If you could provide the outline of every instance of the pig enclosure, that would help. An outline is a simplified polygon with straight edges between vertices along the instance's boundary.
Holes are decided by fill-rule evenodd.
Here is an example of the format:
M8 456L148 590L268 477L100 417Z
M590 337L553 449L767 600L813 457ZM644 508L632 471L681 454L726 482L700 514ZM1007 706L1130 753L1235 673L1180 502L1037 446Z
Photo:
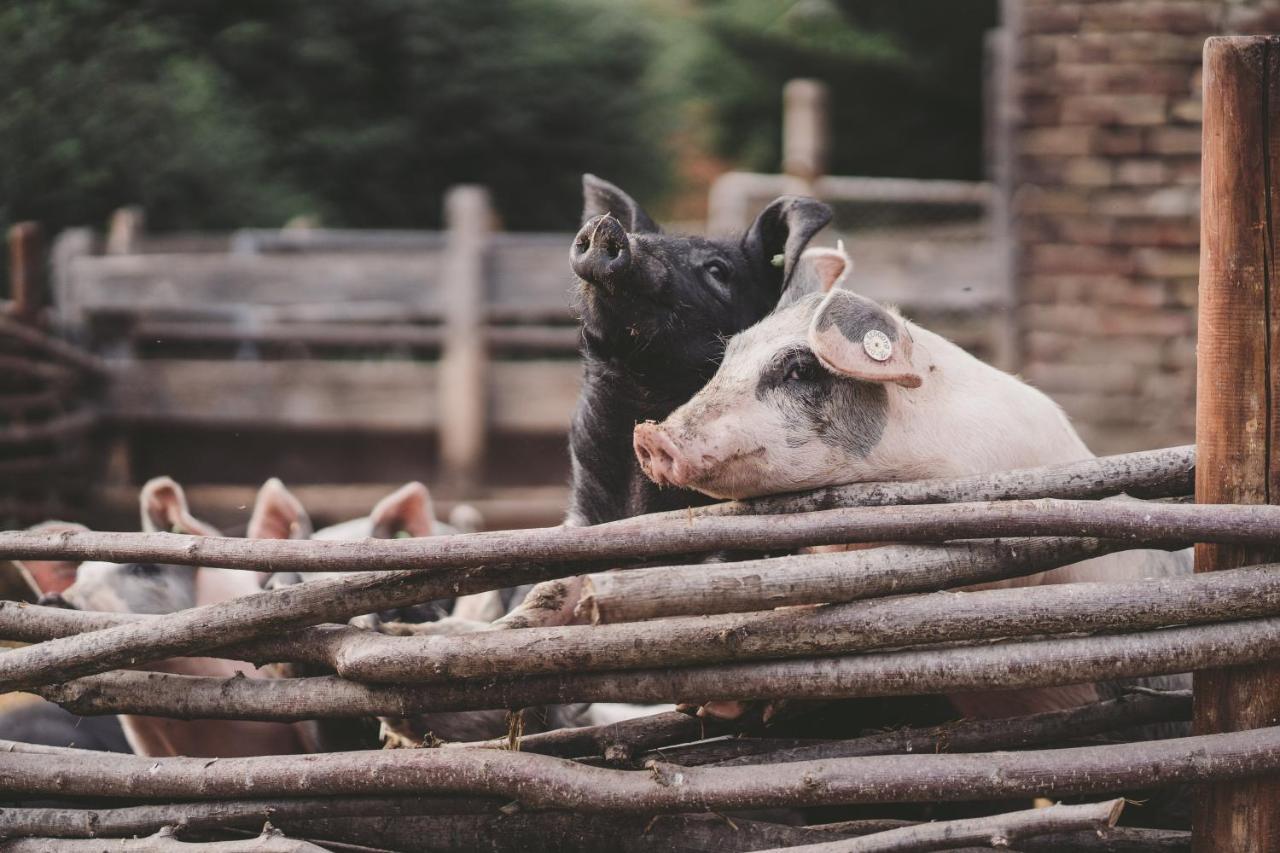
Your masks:
M338 569L350 575L174 614L143 618L57 610L10 601L0 606L0 638L32 644L2 655L0 688L31 690L83 714L132 712L174 717L281 720L356 717L587 701L666 702L741 699L843 700L1036 686L1196 670L1196 695L1144 690L1063 712L837 737L780 712L772 722L715 723L672 712L595 728L562 730L490 742L423 749L217 760L125 758L7 743L0 778L5 794L62 798L77 806L0 810L5 849L51 849L53 839L146 836L133 849L179 848L174 836L224 849L324 849L705 849L928 850L967 844L1029 850L1190 849L1183 829L1111 829L1125 803L1102 798L1186 784L1206 784L1196 806L1197 849L1243 849L1280 838L1272 781L1280 770L1275 661L1280 658L1280 584L1271 558L1280 534L1280 510L1271 505L1274 235L1271 229L1280 44L1276 39L1214 39L1206 49L1205 170L1197 449L1185 447L961 480L856 485L573 529L524 530L385 542L246 541L161 534L13 532L0 534L0 557L155 562L243 569ZM526 582L586 574L592 625L512 628L451 637L394 637L326 625L371 611ZM1031 573L1114 550L1196 544L1199 575L1176 579L956 593L941 590ZM327 667L335 674L273 680L205 679L123 669L168 657L207 653L256 662L295 662ZM118 380L113 391L169 417L177 400L233 423L248 394L210 385L235 379L223 363L153 400ZM486 311L461 300L442 309L472 335L454 338L461 363L448 366L450 329L405 331L407 346L445 345L437 379L442 397L471 382L486 360L466 346ZM15 331L4 339L29 372L92 385L102 364L39 335ZM852 542L899 542L887 548L694 565L690 556L726 548L755 553ZM475 429L441 426L442 477L459 483L475 477ZM546 356L572 346L562 321L494 334ZM923 823L938 813L923 808L904 821L891 805L989 801L988 814ZM1193 737L1146 741L1100 737L1143 725L1195 719ZM494 422L554 431L522 405L493 402ZM231 346L295 346L297 329L265 331L231 336ZM806 807L810 827L723 812ZM447 260L451 283L476 268L462 238ZM1087 804L1020 811L1009 800L1069 797ZM133 346L182 336L164 327L115 336ZM562 386L530 395L574 394L568 357ZM266 819L285 832L248 841ZM462 217L478 197L455 196ZM1142 502L1098 503L1123 492Z

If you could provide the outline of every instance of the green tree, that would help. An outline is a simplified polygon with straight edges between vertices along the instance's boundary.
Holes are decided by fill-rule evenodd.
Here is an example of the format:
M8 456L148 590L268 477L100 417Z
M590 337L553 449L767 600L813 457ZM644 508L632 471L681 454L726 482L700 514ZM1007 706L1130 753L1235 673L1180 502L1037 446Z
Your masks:
M713 149L742 168L774 172L780 164L781 88L788 79L811 76L829 83L833 143L830 166L834 174L975 178L982 176L982 61L984 32L996 25L996 0L791 0L694 0L665 7L694 24L667 29L669 52L681 70L672 75L671 82L686 81L688 97L705 105Z
M0 225L26 217L41 220L52 231L66 225L102 223L111 209L130 202L145 206L151 228L226 228L248 224L277 225L296 213L317 213L329 225L423 227L439 224L443 191L452 184L471 181L489 184L509 228L571 227L580 205L580 173L592 169L634 186L656 191L665 177L664 124L644 80L652 48L646 26L601 0L367 0L358 4L333 0L185 0L35 0L0 7L0 80Z

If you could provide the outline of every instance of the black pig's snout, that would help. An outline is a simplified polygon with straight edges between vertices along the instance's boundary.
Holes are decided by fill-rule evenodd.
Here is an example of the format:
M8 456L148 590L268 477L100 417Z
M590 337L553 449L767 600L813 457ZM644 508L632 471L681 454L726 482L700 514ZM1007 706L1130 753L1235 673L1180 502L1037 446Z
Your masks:
M606 214L589 219L576 236L571 249L570 259L573 272L585 282L598 285L608 284L615 280L631 266L632 258L628 235L621 223L613 215Z

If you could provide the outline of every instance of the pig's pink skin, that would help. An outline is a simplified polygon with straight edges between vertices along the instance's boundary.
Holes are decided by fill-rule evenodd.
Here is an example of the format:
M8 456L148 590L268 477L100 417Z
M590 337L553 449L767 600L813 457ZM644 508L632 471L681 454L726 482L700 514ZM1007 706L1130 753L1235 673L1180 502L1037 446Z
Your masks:
M1093 458L1059 407L1040 391L982 362L950 342L871 302L878 322L889 324L890 338L912 343L893 350L895 360L905 353L910 363L896 363L889 381L877 383L841 375L819 348L830 343L833 326L826 324L823 337L809 334L816 314L834 300L853 301L836 294L823 298L820 271L807 279L817 285L730 341L723 363L707 386L660 424L640 424L635 431L637 460L656 483L692 488L717 498L734 499L858 482L962 476ZM1125 580L1189 572L1187 556L1155 551L1135 551L1098 558L1031 577L986 585L1003 587L1079 581ZM1074 705L1098 698L1093 684L1011 693L957 695L953 698L962 713L976 717L1006 716ZM857 381L874 391L855 398L872 401L858 412L822 406ZM826 373L783 375L795 378L780 380L779 366L792 364L798 352ZM842 419L864 428L847 441L831 440ZM917 388L899 380L906 374L921 377ZM842 364L858 352L845 347ZM809 249L800 264L817 259Z

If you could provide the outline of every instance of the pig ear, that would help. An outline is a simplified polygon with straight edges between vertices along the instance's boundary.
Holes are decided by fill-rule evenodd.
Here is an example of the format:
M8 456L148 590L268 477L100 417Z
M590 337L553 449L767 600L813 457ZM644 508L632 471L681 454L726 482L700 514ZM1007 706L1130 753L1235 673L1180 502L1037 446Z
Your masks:
M742 240L743 251L764 273L766 280L776 282L779 295L788 288L802 253L814 235L829 223L833 213L829 206L812 198L782 195L761 212Z
M39 594L50 594L63 592L75 582L79 561L31 560L22 560L9 563L17 569L24 583L30 586ZM48 521L29 528L33 532L53 533L67 531L83 532L89 529L81 524L58 521ZM0 566L6 565L0 561Z
M180 485L168 477L158 477L150 480L144 485L140 493L141 522L144 532L170 532L202 536L221 536L220 531L190 514L184 491Z
M370 515L373 538L388 539L397 538L402 533L413 538L430 536L435 534L435 522L433 506L429 491L422 483L414 481L407 484L379 502Z
M810 326L808 337L811 348L825 366L836 373L856 379L882 383L893 382L908 388L916 388L922 384L922 377L913 360L913 341L904 323L895 315L873 301L847 290L833 289L821 303Z
M582 220L582 224L599 215L610 214L619 220L630 233L657 233L660 229L636 201L621 189L609 182L590 174L583 174L584 206Z
M312 523L302 504L284 485L278 478L271 478L259 489L245 536L250 539L309 539L313 531Z
M780 308L791 304L810 294L817 293L825 293L836 287L842 286L848 279L853 267L853 260L845 253L842 241L836 249L826 248L810 248L805 250L796 265L790 284L783 293L778 305Z

